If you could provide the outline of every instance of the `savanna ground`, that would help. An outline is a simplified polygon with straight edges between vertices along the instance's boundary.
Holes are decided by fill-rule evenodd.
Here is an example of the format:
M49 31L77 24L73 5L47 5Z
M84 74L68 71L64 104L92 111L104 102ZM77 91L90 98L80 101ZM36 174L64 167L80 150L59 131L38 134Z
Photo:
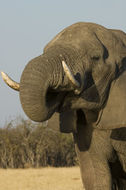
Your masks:
M70 190L83 190L81 180L79 167L63 168L56 168L46 167L48 168L32 169L0 169L0 190L65 190L69 189Z

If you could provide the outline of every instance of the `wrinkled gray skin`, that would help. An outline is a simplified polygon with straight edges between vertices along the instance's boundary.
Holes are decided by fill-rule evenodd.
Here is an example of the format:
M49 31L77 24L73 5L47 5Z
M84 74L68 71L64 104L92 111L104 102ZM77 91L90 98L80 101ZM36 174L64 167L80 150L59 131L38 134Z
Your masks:
M122 31L107 29L99 25L91 23L77 23L65 29L54 38L44 49L44 53L29 62L25 68L21 77L20 86L20 98L23 109L29 118L35 121L41 122L50 118L54 112L60 112L60 128L61 132L73 132L75 142L76 150L80 164L82 180L86 190L97 190L126 189L126 122L126 88L125 84L126 74L125 70L126 66L126 34ZM80 95L75 95L75 87L69 80L65 73L61 64L63 60L66 62L75 78L83 85Z

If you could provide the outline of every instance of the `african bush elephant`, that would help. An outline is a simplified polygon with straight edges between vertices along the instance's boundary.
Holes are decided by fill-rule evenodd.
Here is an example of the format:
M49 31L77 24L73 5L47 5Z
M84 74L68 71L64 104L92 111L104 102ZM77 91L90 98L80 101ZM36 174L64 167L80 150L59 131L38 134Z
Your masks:
M118 30L106 29L105 27L92 23L84 23L82 22L71 25L58 34L52 41L48 43L44 50L43 54L30 61L26 66L21 77L20 83L17 83L11 80L6 74L2 72L2 76L9 86L17 90L19 90L21 103L24 111L28 117L35 121L40 122L47 120L52 116L54 112L59 112L60 118L60 130L67 133L72 132L74 137L75 145L80 165L82 180L86 190L108 190L115 189L126 190L126 83L126 34L123 32Z

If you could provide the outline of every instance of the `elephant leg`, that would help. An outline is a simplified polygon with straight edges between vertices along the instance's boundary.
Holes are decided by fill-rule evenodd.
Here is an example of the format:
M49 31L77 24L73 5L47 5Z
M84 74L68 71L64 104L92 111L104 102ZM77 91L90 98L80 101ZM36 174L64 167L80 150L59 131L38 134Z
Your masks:
M116 153L118 160L115 164L115 166L113 163L112 168L112 172L114 173L113 176L115 175L116 180L117 178L117 182L119 189L120 190L126 190L126 134L125 136L126 132L126 127L122 127L124 128L113 129L111 135L111 143Z
M117 162L111 163L110 162L110 166L113 179L113 184L114 190L126 190L126 174L124 170L123 171L122 163L118 160L115 161Z
M76 150L78 157L80 165L81 174L82 180L85 190L112 190L112 184L110 169L108 165L107 161L105 161L101 160L95 156L91 155L88 151L82 152L78 149L77 144L76 146ZM114 189L113 190L117 190L115 189Z
M119 188L120 186L119 190L126 190L126 180L122 179L119 179Z
M116 186L116 190L126 190L126 157L125 155L118 152L117 155L118 155L118 159L119 159L118 163L115 163L115 165L116 165L112 171L114 178Z
M103 131L99 130L94 130L92 126L78 124L77 128L77 132L78 133L74 134L75 146L80 165L80 167L82 179L83 185L84 183L85 190L112 190L112 179L110 169L108 162L107 156L112 152L110 143L109 142L109 134Z
M126 190L126 180L122 179L117 178L119 179L114 179L113 182L113 186L112 190Z

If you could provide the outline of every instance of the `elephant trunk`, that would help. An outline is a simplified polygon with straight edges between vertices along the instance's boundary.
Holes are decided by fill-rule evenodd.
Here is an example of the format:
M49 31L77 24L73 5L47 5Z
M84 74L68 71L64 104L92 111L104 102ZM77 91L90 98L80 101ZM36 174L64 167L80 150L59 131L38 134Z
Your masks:
M57 84L60 80L59 73L61 74L61 72L57 72L53 69L56 68L53 63L52 65L47 59L47 58L42 55L36 58L29 62L27 66L25 68L22 74L20 84L20 98L23 109L27 116L34 121L40 122L49 119L54 112L55 112L59 105L63 96L63 94L61 97L60 93L55 90Z
M1 72L3 78L7 85L14 89L19 91L21 103L24 111L28 117L32 120L40 122L49 119L55 111L60 111L66 96L67 92L73 91L76 94L80 94L83 89L84 70L85 70L84 66L83 66L81 57L79 52L72 48L66 45L64 46L57 45L46 49L42 55L37 57L29 62L26 66L22 74L21 78L20 83L13 81L8 75L3 72Z

